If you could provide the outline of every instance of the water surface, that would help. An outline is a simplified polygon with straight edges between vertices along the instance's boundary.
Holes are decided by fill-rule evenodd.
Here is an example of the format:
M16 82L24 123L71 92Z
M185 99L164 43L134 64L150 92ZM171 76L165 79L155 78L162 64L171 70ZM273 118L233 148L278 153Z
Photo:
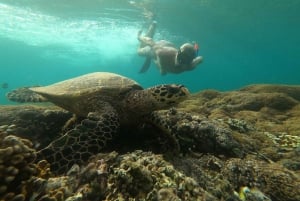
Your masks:
M236 89L248 84L259 83L300 84L300 0L254 0L250 1L228 0L145 0L141 1L111 0L88 0L84 1L74 0L0 0L0 84L8 83L8 88L0 88L0 104L10 104L5 97L6 92L19 86L44 85L86 73L97 71L106 71L118 73L130 77L146 87L162 83L181 83L187 85L193 93L205 89L229 90ZM147 28L152 20L156 20L158 24L155 40L164 39L174 42L178 47L181 43L196 41L201 45L199 54L204 57L204 61L196 70L176 75L161 76L153 63L149 72L142 74L137 73L144 60L135 54L138 44L136 37L138 30Z

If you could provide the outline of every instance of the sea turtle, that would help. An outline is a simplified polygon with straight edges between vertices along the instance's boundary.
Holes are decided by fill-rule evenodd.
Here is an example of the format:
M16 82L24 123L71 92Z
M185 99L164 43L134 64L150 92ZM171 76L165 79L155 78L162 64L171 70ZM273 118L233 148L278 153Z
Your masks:
M21 88L15 90L7 94L8 99L17 102L36 102L49 101L73 113L81 120L71 129L42 149L38 153L50 162L53 170L61 173L66 171L75 163L80 163L87 160L91 156L100 151L105 145L108 140L112 139L119 129L120 125L127 125L136 124L152 112L156 110L168 108L173 106L184 99L189 95L189 90L182 85L174 84L164 84L144 89L135 81L123 76L117 74L106 72L94 72L43 87Z

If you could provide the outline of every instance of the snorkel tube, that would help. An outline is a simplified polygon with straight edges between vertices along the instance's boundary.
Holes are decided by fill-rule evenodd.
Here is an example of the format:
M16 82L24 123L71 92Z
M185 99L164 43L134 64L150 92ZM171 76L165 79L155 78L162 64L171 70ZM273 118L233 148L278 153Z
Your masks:
M199 46L197 42L193 41L192 43L194 46L195 53L195 57L199 56Z

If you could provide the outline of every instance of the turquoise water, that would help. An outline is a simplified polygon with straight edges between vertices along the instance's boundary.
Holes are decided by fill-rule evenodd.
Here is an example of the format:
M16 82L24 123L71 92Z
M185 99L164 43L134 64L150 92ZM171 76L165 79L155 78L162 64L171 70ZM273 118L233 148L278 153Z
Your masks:
M0 0L0 84L8 83L8 88L0 88L0 104L9 104L4 95L10 90L21 86L44 85L89 72L100 71L108 71L122 74L138 81L142 86L146 87L162 83L183 83L193 92L205 89L229 90L236 89L248 84L261 83L300 84L300 0L254 0L250 1L232 0L159 0L130 1L124 0L27 0ZM200 46L199 54L204 57L204 61L196 70L176 75L161 76L153 63L149 72L142 74L137 73L144 60L136 54L138 43L136 36L138 30L145 29L154 18L158 24L155 40L164 39L174 42L178 46L186 42L197 41Z

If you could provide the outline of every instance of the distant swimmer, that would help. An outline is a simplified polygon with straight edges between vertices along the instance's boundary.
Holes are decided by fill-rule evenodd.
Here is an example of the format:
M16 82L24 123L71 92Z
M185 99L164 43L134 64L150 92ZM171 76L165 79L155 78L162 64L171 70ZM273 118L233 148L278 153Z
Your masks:
M201 63L203 59L202 56L198 56L199 46L197 43L185 43L178 49L170 42L162 40L156 42L152 39L156 28L156 22L154 21L150 26L146 34L142 37L142 31L138 31L138 40L140 41L140 45L138 51L137 51L140 56L146 57L145 61L142 67L139 72L142 73L146 72L149 69L152 58L160 71L161 75L164 75L168 73L172 73L176 74L195 69L197 65Z
M2 83L1 86L2 89L7 89L8 87L8 83Z

